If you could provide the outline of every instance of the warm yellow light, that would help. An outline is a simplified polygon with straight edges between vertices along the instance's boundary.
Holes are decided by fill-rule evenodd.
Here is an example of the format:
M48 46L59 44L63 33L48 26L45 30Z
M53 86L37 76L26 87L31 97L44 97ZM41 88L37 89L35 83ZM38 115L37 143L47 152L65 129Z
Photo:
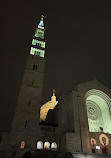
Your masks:
M91 144L94 145L96 144L96 140L93 138L91 138Z
M20 148L22 148L22 150L25 146L25 142L21 142L21 144Z
M105 134L101 134L99 137L100 142L103 146L107 146L109 143L109 139Z
M58 102L57 100L56 102L55 90L53 90L53 96L51 97L51 101L48 102L43 105L40 109L40 121L45 121L47 114L49 110L50 109L54 109Z
M44 149L49 150L50 150L50 143L49 142L45 142L44 145Z

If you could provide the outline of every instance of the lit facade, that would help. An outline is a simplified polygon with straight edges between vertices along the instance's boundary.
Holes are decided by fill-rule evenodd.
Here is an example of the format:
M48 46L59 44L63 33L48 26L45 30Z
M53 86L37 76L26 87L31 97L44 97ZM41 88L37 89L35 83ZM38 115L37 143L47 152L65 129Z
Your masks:
M40 121L45 121L47 114L50 109L54 109L58 102L59 101L56 101L55 91L53 89L53 96L51 97L51 101L46 102L40 109Z
M36 30L32 39L31 48L29 54L27 58L27 62L26 63L22 81L20 89L17 103L12 123L12 127L10 132L8 133L4 133L3 136L0 149L11 150L12 150L13 147L15 151L16 150L20 148L25 150L27 146L32 149L33 149L36 143L40 138L38 134L38 131L40 134L40 128L39 123L40 119L39 112L40 111L42 94L44 77L45 56L45 42L46 44L45 35L45 31L44 27L43 16L42 16L39 24L36 29Z
M31 151L35 151L35 149L41 150L64 151L71 152L75 158L80 156L86 158L84 153L90 154L95 153L95 158L96 158L96 154L106 154L111 155L111 105L111 90L105 86L95 79L90 81L78 84L69 94L58 97L59 102L56 100L55 91L53 91L53 95L50 102L46 102L43 106L41 103L42 94L44 78L45 52L46 43L45 38L45 30L44 28L43 15L33 37L30 52L28 56L19 93L19 94L13 121L12 122L12 127L10 132L4 134L0 146L0 150L7 151L12 151L17 154L22 158L23 154L24 153L29 150ZM100 158L103 155L99 155Z
M96 89L91 89L93 90L88 91L86 95L86 101L88 117L89 131L92 132L102 132L111 134L111 125L110 127L111 121L110 110L111 104L111 100L108 95L101 91Z
M45 53L45 45L46 43L44 39L44 28L43 17L43 15L39 24L37 29L36 27L36 29L35 34L32 40L32 44L30 52L31 55L36 55L37 56L44 57Z

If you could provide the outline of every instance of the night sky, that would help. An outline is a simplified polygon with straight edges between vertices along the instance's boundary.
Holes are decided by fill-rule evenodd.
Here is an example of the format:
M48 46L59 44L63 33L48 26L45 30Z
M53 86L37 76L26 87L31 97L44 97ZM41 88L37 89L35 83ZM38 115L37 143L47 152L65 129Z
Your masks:
M74 88L75 84L93 79L93 76L96 75L97 79L104 84L110 88L111 88L111 20L111 0L87 0L83 1L75 0L49 0L40 1L36 0L32 0L28 1L24 0L8 0L3 2L0 6L0 64L0 130L6 130L10 129L11 123L13 116L14 111L17 100L17 96L19 92L19 88L21 83L25 62L30 49L32 37L38 24L42 13L45 17L44 21L45 25L45 32L47 43L47 47L45 57L46 61L45 68L45 74L44 89L42 103L44 103L49 100L52 94L52 90L55 89L56 91L56 95L59 99L60 94L68 94L70 90Z

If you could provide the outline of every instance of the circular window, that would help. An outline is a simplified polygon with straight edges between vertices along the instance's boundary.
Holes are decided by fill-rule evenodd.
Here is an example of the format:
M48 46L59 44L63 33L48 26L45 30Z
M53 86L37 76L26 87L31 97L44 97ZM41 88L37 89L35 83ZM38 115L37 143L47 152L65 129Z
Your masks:
M102 91L96 89L92 89L88 91L87 91L85 95L85 99L87 108L87 114L88 118L89 130L91 132L101 132L101 131L105 133L110 133L111 135L111 119L110 115L111 111L111 100L107 94L106 94Z
M86 101L87 105L87 108L88 118L94 120L96 120L100 118L101 116L101 110L98 105L93 102L93 101L88 100Z

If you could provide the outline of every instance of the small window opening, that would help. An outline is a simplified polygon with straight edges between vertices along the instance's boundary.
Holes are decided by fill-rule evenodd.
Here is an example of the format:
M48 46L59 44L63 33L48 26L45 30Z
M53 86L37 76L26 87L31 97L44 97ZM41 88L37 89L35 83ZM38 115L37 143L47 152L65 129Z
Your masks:
M27 126L27 119L25 122L25 129Z
M33 66L33 70L37 70L37 68L38 66L34 64ZM32 83L33 83L33 82L32 81Z
M37 64L35 67L36 71L37 69Z
M35 65L33 65L33 71L35 69Z
M39 53L37 50L37 55L38 57Z
M25 146L25 142L21 142L20 148L22 148L22 150Z
M35 50L34 54L36 55L37 53Z

